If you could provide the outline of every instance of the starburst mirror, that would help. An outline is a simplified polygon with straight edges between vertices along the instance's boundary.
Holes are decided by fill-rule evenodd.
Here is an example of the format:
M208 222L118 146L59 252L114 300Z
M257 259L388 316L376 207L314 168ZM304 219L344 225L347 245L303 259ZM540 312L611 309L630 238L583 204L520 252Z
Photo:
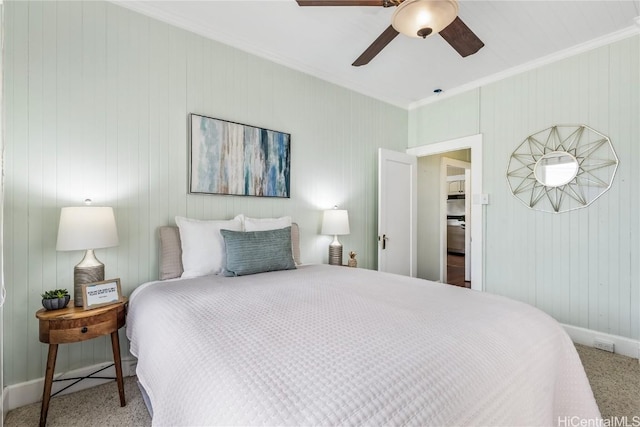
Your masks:
M508 165L507 178L512 194L530 208L542 211L558 213L586 207L607 191L611 186L618 164L618 159L608 137L584 125L554 126L527 137L512 154Z

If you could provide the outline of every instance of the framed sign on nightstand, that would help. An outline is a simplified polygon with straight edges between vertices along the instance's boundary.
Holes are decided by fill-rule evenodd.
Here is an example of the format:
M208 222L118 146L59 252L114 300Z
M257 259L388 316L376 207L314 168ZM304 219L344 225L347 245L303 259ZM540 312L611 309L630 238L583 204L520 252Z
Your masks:
M84 311L120 302L122 299L121 287L119 278L102 281L82 285L82 299Z

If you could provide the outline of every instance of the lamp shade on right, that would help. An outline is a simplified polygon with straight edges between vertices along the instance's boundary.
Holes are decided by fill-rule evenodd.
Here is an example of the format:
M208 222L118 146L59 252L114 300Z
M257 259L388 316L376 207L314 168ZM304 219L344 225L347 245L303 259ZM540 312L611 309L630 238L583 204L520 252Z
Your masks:
M331 210L324 210L321 234L330 235L348 235L350 232L349 225L348 210L330 209Z

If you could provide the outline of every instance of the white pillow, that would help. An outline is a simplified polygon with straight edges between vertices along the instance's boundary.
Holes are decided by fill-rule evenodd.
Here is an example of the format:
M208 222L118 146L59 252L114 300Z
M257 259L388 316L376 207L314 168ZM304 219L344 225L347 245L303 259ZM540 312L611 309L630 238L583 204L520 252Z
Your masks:
M251 218L243 216L244 222L244 231L264 231L271 230L280 229L291 226L292 220L290 216L286 216L278 218Z
M176 216L175 220L180 232L180 238L182 250L182 257L183 269L182 278L190 278L213 274L221 274L226 264L226 257L223 237L220 233L221 228L236 231L242 231L242 221L237 217L231 220L199 220Z

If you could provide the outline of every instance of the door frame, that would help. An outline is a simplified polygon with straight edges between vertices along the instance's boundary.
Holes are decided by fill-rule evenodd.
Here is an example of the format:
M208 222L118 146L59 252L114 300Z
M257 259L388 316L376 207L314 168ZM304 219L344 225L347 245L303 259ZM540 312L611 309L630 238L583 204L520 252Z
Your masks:
M470 221L468 225L469 226L465 225L465 281L471 281L471 225ZM465 170L465 194L472 195L471 180L471 168ZM465 218L470 218L472 210L471 206L472 204L469 198L465 196Z
M477 207L472 209L471 216L471 289L480 291L484 290L484 273L483 269L484 263L483 243L484 227L484 209L482 205L483 186L482 177L483 143L482 134L477 134L469 136L410 148L406 150L406 153L419 157L427 156L465 149L471 149L471 170L472 204ZM440 234L442 237L442 230Z

